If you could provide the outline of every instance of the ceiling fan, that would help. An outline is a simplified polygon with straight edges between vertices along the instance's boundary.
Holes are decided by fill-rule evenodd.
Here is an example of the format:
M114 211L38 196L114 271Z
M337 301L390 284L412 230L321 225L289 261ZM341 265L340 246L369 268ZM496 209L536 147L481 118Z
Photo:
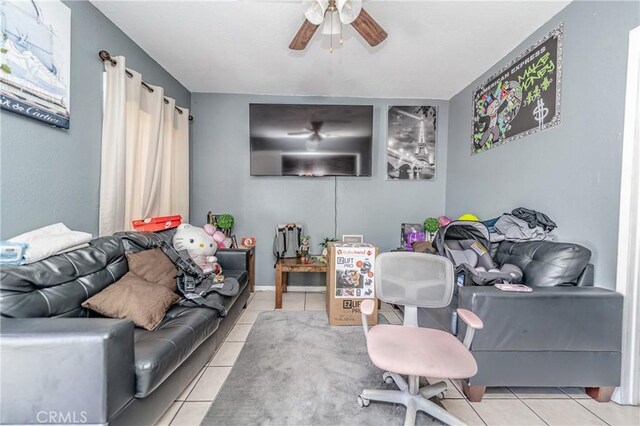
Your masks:
M306 128L301 131L295 132L289 132L288 135L291 136L303 136L308 137L312 140L319 141L324 138L334 137L334 135L319 132L320 131L324 123L323 121L312 121L309 128Z
M321 140L325 138L330 138L335 136L335 135L323 133L320 131L325 121L310 121L310 128L306 128L301 131L288 133L289 136L300 136L309 137L305 145L308 151L315 151L318 147Z
M370 46L376 46L386 39L388 35L382 27L362 8L362 0L303 0L303 4L307 7L305 14L305 20L288 47L293 50L304 50L307 45L320 25L324 22L322 34L342 34L342 24L347 25L351 24ZM342 36L339 43L342 44ZM332 46L330 52L334 51Z

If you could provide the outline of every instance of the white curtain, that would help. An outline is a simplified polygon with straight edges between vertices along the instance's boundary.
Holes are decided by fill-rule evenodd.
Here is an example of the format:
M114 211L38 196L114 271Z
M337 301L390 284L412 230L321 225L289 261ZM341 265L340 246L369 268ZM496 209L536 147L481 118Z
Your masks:
M110 235L115 232L130 229L133 220L165 215L180 214L186 222L189 216L189 110L181 107L182 113L175 109L175 100L165 97L163 88L151 85L153 92L142 85L142 75L125 67L125 57L115 57L116 65L106 64L104 111L103 121L99 227L99 235ZM127 72L133 77L126 76Z

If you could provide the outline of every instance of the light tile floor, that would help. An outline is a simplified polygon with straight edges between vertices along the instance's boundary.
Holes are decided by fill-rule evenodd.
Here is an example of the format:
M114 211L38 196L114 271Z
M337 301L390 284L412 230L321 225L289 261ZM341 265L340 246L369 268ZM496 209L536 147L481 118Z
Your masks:
M449 385L443 403L446 408L469 425L593 425L640 426L640 407L620 406L614 403L598 403L589 398L581 388L488 388L482 403L470 403L463 397L460 381L448 381ZM274 292L265 291L251 294L247 308L242 314L222 345L209 362L163 415L156 425L188 426L199 425L226 379L242 348L250 330L260 312L274 310ZM326 307L325 293L284 293L283 298L283 310L314 311L324 311ZM402 313L383 302L381 312L391 324L401 324Z

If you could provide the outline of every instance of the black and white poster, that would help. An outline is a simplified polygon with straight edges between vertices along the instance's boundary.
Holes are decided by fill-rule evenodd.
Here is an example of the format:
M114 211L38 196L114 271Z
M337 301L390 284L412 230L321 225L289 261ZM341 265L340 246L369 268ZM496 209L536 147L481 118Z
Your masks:
M473 92L473 128L471 154L476 154L533 133L554 127L560 124L560 114L563 26L561 25L555 29L524 52L504 68L490 78Z
M434 180L436 169L436 133L437 111L436 106L391 106L388 112L387 174L387 180Z

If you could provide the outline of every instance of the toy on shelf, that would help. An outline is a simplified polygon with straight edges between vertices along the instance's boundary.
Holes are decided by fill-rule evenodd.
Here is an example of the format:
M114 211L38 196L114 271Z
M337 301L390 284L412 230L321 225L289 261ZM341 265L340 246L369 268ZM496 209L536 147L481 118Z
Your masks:
M301 238L300 253L300 260L305 263L308 262L309 258L310 246L310 241L311 237L307 235L306 235Z
M444 227L451 223L452 221L453 220L448 217L443 215L441 216L439 216L438 219L440 227Z
M413 251L412 246L414 242L423 241L425 240L425 234L424 229L422 224L408 223L402 223L401 228L401 244L400 249L407 251Z
M208 224L203 228L196 227L189 224L181 224L177 229L176 233L173 238L173 246L177 251L186 250L189 255L205 274L212 273L216 274L216 281L220 281L220 277L224 279L221 274L222 270L218 263L215 254L217 250L217 243L216 238L224 237L220 231L216 231L212 225Z
M227 213L223 214L213 214L210 210L207 215L207 224L212 226L223 233L224 237L221 241L216 240L218 243L218 248L237 248L237 244L235 241L235 237L231 234L231 230L235 222L234 217L230 214Z
M463 221L474 221L478 222L481 220L476 216L474 215L469 213L465 213L458 218L458 220Z

